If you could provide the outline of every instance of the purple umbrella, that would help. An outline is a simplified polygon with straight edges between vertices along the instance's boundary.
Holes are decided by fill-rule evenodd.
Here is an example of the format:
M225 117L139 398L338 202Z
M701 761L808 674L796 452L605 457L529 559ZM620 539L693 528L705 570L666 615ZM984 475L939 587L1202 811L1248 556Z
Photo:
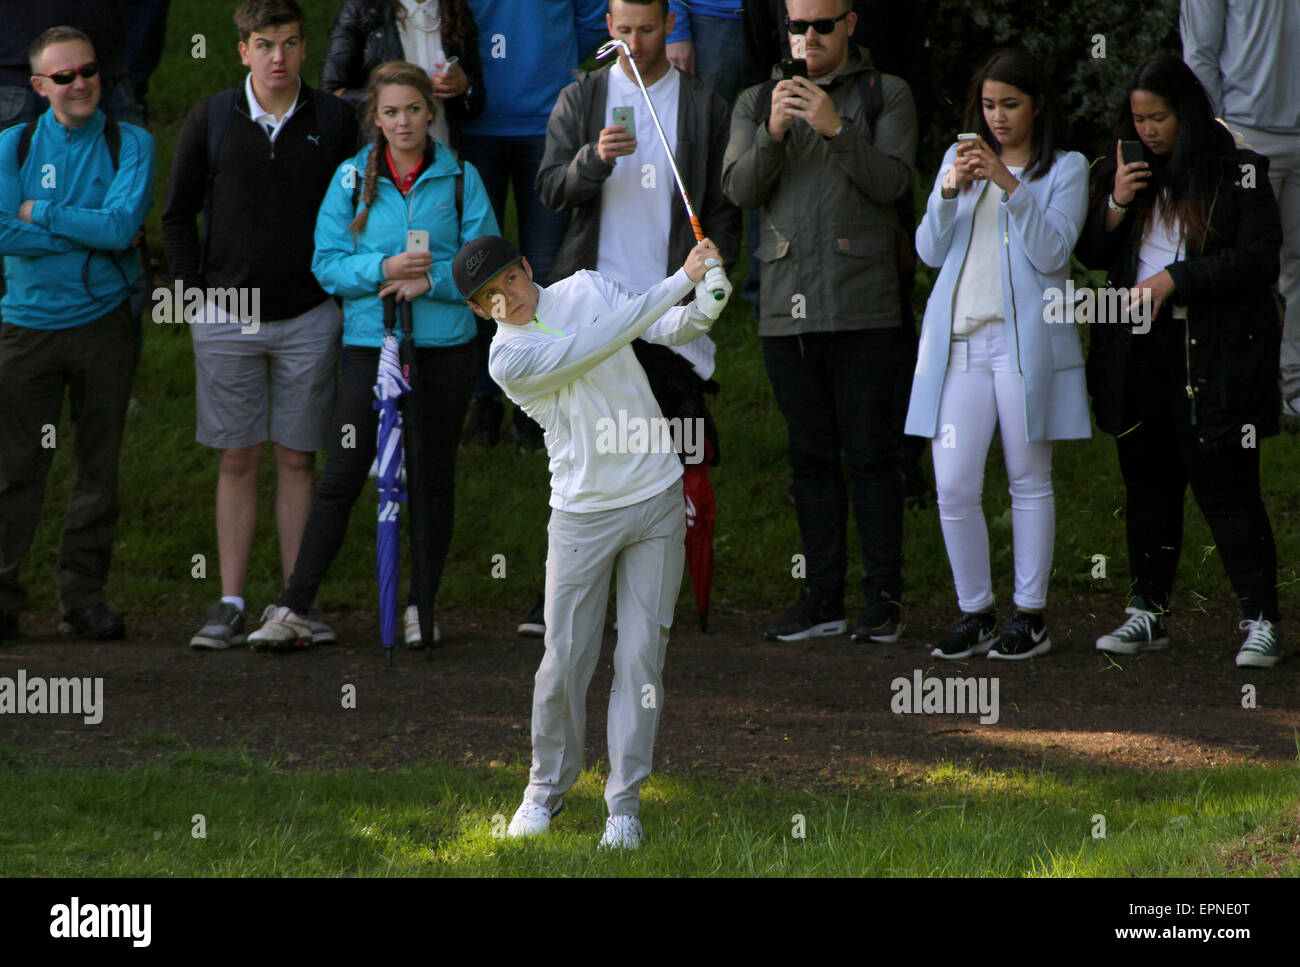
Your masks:
M386 666L391 667L398 622L400 533L399 504L408 500L402 479L403 475L402 416L397 401L410 390L399 361L397 340L393 330L394 312L393 297L384 298L384 315L385 331L378 366L374 408L379 411L377 442L378 487L379 493L376 556L379 590L379 607L382 644L386 650Z

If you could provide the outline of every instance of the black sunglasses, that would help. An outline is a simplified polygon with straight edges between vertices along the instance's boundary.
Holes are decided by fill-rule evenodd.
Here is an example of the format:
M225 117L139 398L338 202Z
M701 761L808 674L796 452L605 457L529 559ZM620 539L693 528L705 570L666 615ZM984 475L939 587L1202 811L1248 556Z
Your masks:
M79 73L81 77L89 79L97 75L99 68L98 62L90 62L77 69L67 69L51 74L40 74L34 75L51 79L54 83L61 86L73 83Z
M810 26L818 33L822 35L830 35L835 29L835 25L846 18L850 12L845 12L837 17L812 20L791 20L788 16L784 19L789 34L805 35Z

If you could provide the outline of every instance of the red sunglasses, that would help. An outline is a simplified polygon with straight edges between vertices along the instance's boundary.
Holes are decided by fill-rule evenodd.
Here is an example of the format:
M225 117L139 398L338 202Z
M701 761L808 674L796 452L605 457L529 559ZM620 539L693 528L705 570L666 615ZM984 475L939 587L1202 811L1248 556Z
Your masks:
M39 74L33 75L51 79L54 83L61 86L73 83L78 74L82 77L88 79L96 76L99 70L98 62L90 62L76 69L67 69L50 74Z

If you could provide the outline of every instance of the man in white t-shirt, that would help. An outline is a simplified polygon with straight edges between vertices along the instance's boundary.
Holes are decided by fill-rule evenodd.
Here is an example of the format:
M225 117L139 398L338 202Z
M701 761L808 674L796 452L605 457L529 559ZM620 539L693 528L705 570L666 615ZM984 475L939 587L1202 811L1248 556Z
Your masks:
M684 563L685 520L680 467L671 436L630 343L639 336L664 345L682 345L705 334L724 309L732 287L724 281L721 301L702 283L709 259L718 259L718 249L707 239L694 247L679 270L637 296L601 273L583 270L544 289L533 283L530 265L506 239L490 235L469 242L456 257L452 270L459 290L480 317L498 322L489 357L489 372L507 395L543 428L552 477L545 602L545 654L536 675L532 720L533 757L528 788L507 832L513 837L544 833L583 766L586 692L599 657L611 576L617 581L618 636L608 717L610 775L605 792L610 813L601 847L637 847L640 841L639 786L649 774L663 693L662 669ZM677 307L694 283L696 298L688 307Z

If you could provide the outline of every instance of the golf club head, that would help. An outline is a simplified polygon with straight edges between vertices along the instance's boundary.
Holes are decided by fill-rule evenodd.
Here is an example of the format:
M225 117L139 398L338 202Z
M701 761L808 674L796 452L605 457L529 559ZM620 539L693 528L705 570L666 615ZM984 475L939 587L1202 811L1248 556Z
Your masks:
M615 38L610 40L599 48L596 54L597 60L603 60L609 57L613 53L620 50L630 58L631 54L630 48L626 42L620 39Z

